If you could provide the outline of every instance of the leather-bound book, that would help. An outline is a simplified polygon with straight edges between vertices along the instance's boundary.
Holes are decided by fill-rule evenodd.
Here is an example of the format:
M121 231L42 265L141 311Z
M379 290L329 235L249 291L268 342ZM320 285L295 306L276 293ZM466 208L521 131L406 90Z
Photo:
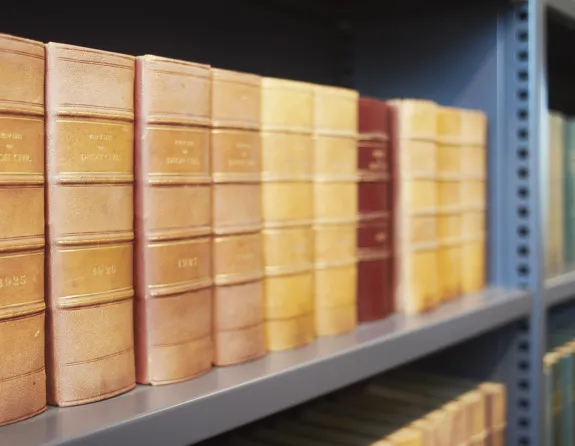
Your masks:
M46 47L46 69L47 223L47 344L48 402L55 405L70 406L105 399L132 389L135 385L133 314L133 234L134 58L130 56L50 42Z
M312 342L315 334L313 308L313 233L312 229L313 209L312 165L313 159L313 88L310 84L274 78L262 78L261 116L262 124L261 142L262 166L262 198L265 275L264 283L267 349L272 351L293 348Z
M392 208L393 204L390 150L390 124L391 118L389 109L386 102L370 98L359 98L358 130L359 134L357 160L357 166L359 178L358 189L358 218L357 239L358 277L357 282L358 322L366 322L383 318L391 312L391 302L393 298L392 227Z
M227 365L246 361L263 356L266 352L264 324L263 260L261 186L260 99L261 95L260 76L218 69L212 69L211 145L212 177L213 273L214 279L213 328L214 352L213 363L217 365Z
M461 198L462 154L463 110L455 107L439 107L437 114L438 135L437 156L437 203L438 279L439 297L441 301L452 300L461 294L462 252L461 248L462 226L462 202Z
M437 195L436 186L437 144L437 106L433 101L410 99L387 101L397 109L397 147L395 153L395 170L396 178L394 182L396 198L394 212L394 260L396 264L395 304L397 311L414 314L435 308L439 302L438 276L437 233Z
M318 336L333 335L352 330L357 322L356 294L357 284L357 272L356 239L358 202L357 183L357 143L358 91L341 88L316 85L314 89L314 149L313 172L314 228L315 296L315 318L316 332Z
M44 45L38 42L0 34L0 258L0 426L34 416L46 408L44 345L45 306L44 301Z
M210 66L185 62L148 55L136 58L135 225L136 238L135 245L135 309L136 375L139 383L164 384L184 380L208 371L212 365L211 316L212 307L211 190L210 152Z
M485 287L486 279L486 185L486 153L487 121L486 116L483 112L475 110L463 110L463 129L462 133L463 143L461 150L462 160L461 200L462 206L462 213L461 291L465 293L480 291ZM557 220L562 230L562 216ZM563 257L561 253L558 257L560 263ZM562 188L562 184L558 183L558 187ZM556 246L562 246L562 241ZM559 161L559 170L561 161Z

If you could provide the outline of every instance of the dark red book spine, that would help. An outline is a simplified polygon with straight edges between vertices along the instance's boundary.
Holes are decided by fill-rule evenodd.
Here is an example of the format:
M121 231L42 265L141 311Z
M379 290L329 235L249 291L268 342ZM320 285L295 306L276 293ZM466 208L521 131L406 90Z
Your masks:
M367 322L383 318L393 312L393 292L394 280L392 219L393 207L393 165L391 143L393 139L390 134L392 113L386 102L370 98L359 98L359 121L358 158L357 165L359 177L358 192L358 207L359 221L357 231L358 275L357 287L358 303L358 322Z

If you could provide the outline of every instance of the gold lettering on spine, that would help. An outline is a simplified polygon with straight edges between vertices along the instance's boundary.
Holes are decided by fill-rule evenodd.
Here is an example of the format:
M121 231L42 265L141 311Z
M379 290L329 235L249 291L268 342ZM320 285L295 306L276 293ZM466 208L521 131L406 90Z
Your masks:
M190 258L178 259L177 264L178 264L178 268L192 268L197 267L199 262L198 257L194 257Z
M10 276L0 277L0 289L5 288L9 288L22 286L26 284L26 275L21 275L19 276Z
M92 270L92 275L97 276L112 275L116 273L117 271L116 265L111 264L113 265L98 265L93 267Z

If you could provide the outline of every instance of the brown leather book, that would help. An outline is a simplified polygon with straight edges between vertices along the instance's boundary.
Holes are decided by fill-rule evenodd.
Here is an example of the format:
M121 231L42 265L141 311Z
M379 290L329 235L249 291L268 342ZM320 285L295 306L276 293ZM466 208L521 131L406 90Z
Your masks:
M0 317L0 426L31 417L46 409L44 339L45 306L44 301L44 44L0 33L0 203Z
M358 188L358 213L359 219L357 233L358 253L358 275L357 286L358 308L358 322L365 322L380 319L390 314L393 295L393 237L391 233L393 196L392 191L392 168L393 164L390 160L390 122L391 118L388 106L384 101L370 98L359 98L358 129L359 133L357 163L359 181Z
M263 263L261 185L260 99L261 89L259 76L219 69L211 69L212 97L211 117L212 121L211 148L213 187L212 191L213 259L214 290L213 323L214 354L213 361L214 365L227 365L247 361L263 356L266 352L264 326Z
M357 323L356 293L357 289L357 263L356 242L358 198L357 187L357 143L358 97L357 91L341 88L316 85L314 89L314 173L313 177L314 205L314 253L315 273L314 277L316 334L320 336L339 334L354 329Z
M146 55L136 59L135 112L136 116L135 171L135 318L136 374L138 383L166 384L191 378L210 370L212 361L211 321L212 301L211 198L210 145L210 66Z
M313 309L313 233L312 229L313 211L312 165L313 159L313 85L282 79L262 78L262 135L262 205L264 229L263 233L265 272L264 280L267 348L272 351L294 348L311 342L315 335Z
M48 403L62 406L69 406L105 399L130 390L135 386L133 315L133 227L134 57L50 42L46 47L46 62L47 232L47 352Z

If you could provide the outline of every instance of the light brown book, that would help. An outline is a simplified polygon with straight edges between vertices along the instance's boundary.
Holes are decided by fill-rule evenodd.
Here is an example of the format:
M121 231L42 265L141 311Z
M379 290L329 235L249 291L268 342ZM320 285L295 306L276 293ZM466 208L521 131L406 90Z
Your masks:
M265 276L264 280L267 348L272 351L294 348L311 342L315 337L313 307L313 234L312 229L313 205L312 173L313 151L313 86L305 83L273 78L262 78L261 111L262 128L261 139L262 173L262 199Z
M48 403L62 406L76 405L108 398L130 390L135 386L133 315L133 237L134 57L50 42L46 47L46 62L47 212L47 341Z
M461 171L463 120L463 110L455 107L438 107L437 112L438 139L437 152L437 212L438 266L438 277L439 297L441 301L451 300L461 295L462 257L462 226Z
M44 296L44 47L42 43L7 35L0 33L0 203L0 317L0 425L11 423L36 415L46 408L44 338L45 309Z
M136 289L135 309L136 375L139 383L166 384L191 378L209 370L212 362L211 320L212 314L211 179L209 150L210 128L210 66L147 55L136 58L135 226L135 253Z
M548 203L547 204L547 224L545 232L546 240L546 278L552 278L563 273L564 265L564 216L563 185L564 177L562 165L564 161L564 134L565 118L561 113L554 111L550 111L548 116L549 128L549 160L547 190Z
M213 313L214 365L227 365L246 361L260 357L266 353L264 325L263 258L261 189L260 89L260 76L218 69L211 69L212 89L211 116L212 121L211 142L212 177L213 182L212 197L213 255L214 296Z
M433 101L409 99L388 101L390 105L395 106L398 114L398 145L395 158L396 166L396 199L394 233L396 262L396 277L395 298L396 310L410 314L423 312L434 308L440 303L440 296L438 278L437 199L437 106Z
M463 208L462 221L461 287L463 293L475 292L484 289L486 282L486 192L487 172L486 168L487 120L485 113L477 110L463 110L462 121L463 130L462 135L463 143L462 148L462 168L461 199Z
M487 401L487 423L490 428L488 436L488 445L493 446L501 446L505 445L505 434L507 422L507 395L505 386L501 383L489 382L479 385L480 390L486 395Z
M357 141L358 95L357 91L340 88L316 85L314 89L314 168L313 179L314 215L315 309L316 331L318 336L333 335L352 330L357 323L356 295L357 273L356 233L358 204L357 195Z

